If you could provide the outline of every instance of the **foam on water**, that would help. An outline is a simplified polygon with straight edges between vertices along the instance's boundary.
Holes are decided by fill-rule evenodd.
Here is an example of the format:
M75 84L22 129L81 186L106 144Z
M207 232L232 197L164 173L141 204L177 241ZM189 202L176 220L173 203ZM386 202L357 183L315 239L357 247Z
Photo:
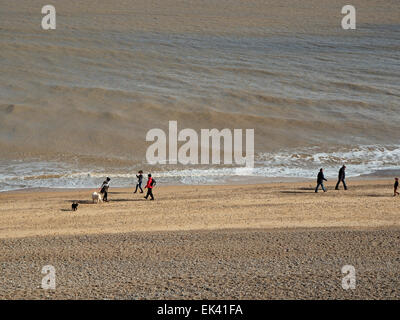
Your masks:
M319 168L323 167L327 177L336 177L338 169L344 162L347 167L347 176L352 177L388 170L399 170L400 156L400 146L393 145L385 146L371 146L366 145L351 149L336 150L329 152L322 152L315 148L308 148L287 150L271 153L261 153L256 156L255 168L221 167L215 166L208 168L195 168L184 167L170 170L166 167L152 170L158 182L162 184L212 184L226 182L230 178L239 176L244 177L249 177L253 176L271 178L314 178ZM135 185L138 166L134 166L127 168L90 170L86 168L78 168L74 165L65 163L36 161L25 162L21 161L4 161L0 162L0 191L20 189L45 187L54 188L97 188L107 176L111 177L113 186L127 187Z
M312 148L279 152L275 153L265 153L261 155L260 162L264 164L264 168L260 170L268 176L297 177L313 177L317 169L324 167L326 175L335 175L340 165L344 162L348 168L348 176L357 176L370 174L382 170L395 170L399 168L400 158L400 147L395 145L387 146L377 146L366 145L351 149L345 149L328 152L321 152Z

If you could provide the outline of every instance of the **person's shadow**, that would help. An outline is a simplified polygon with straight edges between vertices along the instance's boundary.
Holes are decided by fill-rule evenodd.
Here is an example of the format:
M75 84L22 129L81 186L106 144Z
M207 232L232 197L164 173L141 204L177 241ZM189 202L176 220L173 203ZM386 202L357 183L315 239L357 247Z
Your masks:
M310 192L300 191L280 191L280 193L289 194L306 194Z
M74 202L75 202L79 204L93 204L93 201L91 200L65 200L66 202L70 202L72 204Z
M146 200L142 198L140 199L109 199L109 202L133 202L140 201L144 201Z

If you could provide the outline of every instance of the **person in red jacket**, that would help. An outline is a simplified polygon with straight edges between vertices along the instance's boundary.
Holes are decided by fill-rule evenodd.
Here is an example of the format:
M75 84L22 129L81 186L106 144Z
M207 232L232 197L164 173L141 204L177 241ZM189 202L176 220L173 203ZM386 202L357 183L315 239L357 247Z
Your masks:
M152 177L151 174L148 174L148 178L147 183L145 187L145 190L147 187L147 193L145 197L143 198L148 199L149 195L151 198L151 200L154 200L154 196L153 195L152 190L155 185L155 181Z

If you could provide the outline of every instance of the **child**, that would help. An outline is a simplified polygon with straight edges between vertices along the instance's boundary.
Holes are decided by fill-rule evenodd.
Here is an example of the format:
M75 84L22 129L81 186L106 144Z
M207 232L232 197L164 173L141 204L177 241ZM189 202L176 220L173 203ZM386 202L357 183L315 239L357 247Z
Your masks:
M399 186L399 178L395 178L394 189L394 196L399 195L399 192L397 191Z
M136 188L134 192L135 193L137 193L138 189L138 188L142 191L139 193L143 193L142 185L143 179L143 172L141 169L136 176L138 180L137 185L136 183Z

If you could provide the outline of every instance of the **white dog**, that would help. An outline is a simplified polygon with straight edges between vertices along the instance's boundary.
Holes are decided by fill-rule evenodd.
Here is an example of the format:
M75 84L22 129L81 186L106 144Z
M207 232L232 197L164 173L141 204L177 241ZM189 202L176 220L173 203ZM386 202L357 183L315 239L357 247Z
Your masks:
M95 192L92 195L92 199L94 204L96 200L96 203L103 202L102 197L103 196L99 193Z

